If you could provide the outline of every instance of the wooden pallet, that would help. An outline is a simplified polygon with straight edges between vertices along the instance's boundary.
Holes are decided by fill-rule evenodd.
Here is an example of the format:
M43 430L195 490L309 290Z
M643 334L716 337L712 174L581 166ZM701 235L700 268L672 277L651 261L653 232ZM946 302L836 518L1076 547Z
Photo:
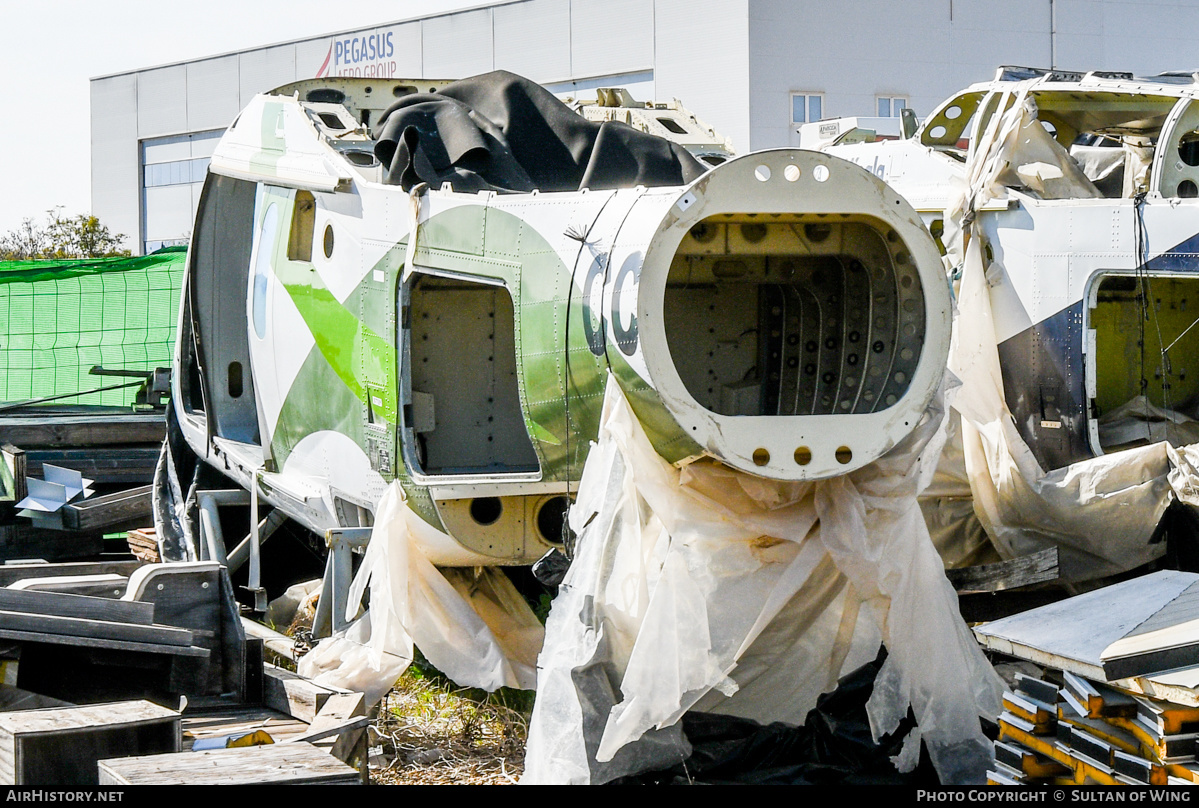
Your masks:
M30 710L0 713L0 785L28 785L93 786L99 784L97 762L117 755L144 755L179 751L180 747L180 720L178 712L141 700L84 706Z
M275 744L235 749L222 749L104 760L98 765L100 785L243 785L320 784L355 785L360 783L359 772L312 744L301 743Z

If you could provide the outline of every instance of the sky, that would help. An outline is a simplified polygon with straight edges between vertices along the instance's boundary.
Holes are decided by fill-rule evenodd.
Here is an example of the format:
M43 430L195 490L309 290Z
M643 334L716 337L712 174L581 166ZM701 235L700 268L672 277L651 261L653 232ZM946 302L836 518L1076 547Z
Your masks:
M66 215L90 212L90 78L283 41L362 27L482 4L477 0L287 0L0 0L0 30L5 34L0 56L8 112L0 139L0 234L16 228L25 217L44 222L46 211L60 205Z

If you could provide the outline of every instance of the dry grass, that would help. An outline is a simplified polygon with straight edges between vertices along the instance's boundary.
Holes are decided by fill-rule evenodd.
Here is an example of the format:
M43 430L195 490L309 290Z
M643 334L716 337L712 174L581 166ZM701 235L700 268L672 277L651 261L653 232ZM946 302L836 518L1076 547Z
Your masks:
M487 696L479 691L456 690L410 668L384 700L372 736L372 744L380 744L390 762L385 766L371 766L372 781L382 784L514 784L522 773L529 715L518 702L516 709L508 703L525 701L519 693L507 703L503 693Z

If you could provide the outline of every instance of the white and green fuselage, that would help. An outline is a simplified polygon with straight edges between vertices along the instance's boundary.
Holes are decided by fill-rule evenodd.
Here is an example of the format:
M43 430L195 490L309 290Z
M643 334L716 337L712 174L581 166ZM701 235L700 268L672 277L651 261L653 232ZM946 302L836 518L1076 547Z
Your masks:
M429 529L419 538L431 560L444 565L528 563L559 542L563 507L582 471L609 373L618 381L661 456L677 464L707 459L762 477L784 480L828 477L857 468L881 456L912 430L939 382L948 345L950 301L936 248L909 205L868 172L831 156L788 149L749 155L718 166L688 186L532 194L460 193L384 185L368 133L344 107L270 94L255 97L216 148L193 235L174 376L176 411L188 442L202 459L313 530L368 523L385 488L396 479Z

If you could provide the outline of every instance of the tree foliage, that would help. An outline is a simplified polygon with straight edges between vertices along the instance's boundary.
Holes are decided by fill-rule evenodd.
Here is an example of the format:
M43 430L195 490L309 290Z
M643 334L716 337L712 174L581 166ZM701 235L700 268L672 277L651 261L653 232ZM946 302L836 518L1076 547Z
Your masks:
M24 219L20 226L0 236L0 260L84 258L130 255L130 251L121 247L125 239L123 235L114 233L93 214L64 215L60 207L47 211L46 224L40 225L31 218Z

